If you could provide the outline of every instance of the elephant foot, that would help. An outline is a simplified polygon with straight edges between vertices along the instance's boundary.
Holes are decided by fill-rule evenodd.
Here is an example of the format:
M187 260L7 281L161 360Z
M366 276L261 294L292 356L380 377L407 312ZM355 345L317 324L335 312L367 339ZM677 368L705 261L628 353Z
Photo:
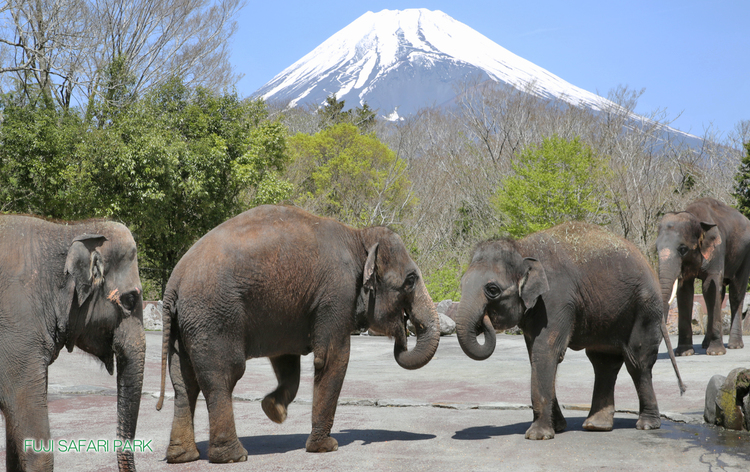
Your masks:
M329 436L327 436L321 439L313 439L312 434L308 439L306 443L306 451L319 453L324 452L332 452L338 450L338 444L337 440Z
M674 350L674 355L677 356L691 356L695 354L695 353L694 349L692 345L682 346L678 345Z
M639 430L648 430L659 429L661 425L661 420L659 416L649 416L641 415L638 420L635 427Z
M555 432L553 428L540 426L535 421L531 426L525 433L525 438L532 440L544 440L553 439L555 436Z
M240 444L239 440L236 440L226 445L209 445L209 449L208 453L209 457L209 462L214 463L226 463L243 462L247 460L248 451Z
M262 408L265 413L269 419L276 423L280 424L284 422L287 417L287 410L286 406L282 404L277 402L275 398L271 395L267 395L262 402Z
M590 431L612 431L614 419L614 409L610 411L600 411L594 414L592 414L583 422L583 429Z
M182 444L177 444L171 443L168 447L166 454L166 459L168 463L185 463L198 460L200 456L195 444L193 442L192 447L185 448Z
M708 355L726 355L726 349L723 344L722 340L717 340L715 341L711 341L706 350Z
M744 343L741 337L738 339L734 338L730 336L727 346L728 349L740 349L744 348Z

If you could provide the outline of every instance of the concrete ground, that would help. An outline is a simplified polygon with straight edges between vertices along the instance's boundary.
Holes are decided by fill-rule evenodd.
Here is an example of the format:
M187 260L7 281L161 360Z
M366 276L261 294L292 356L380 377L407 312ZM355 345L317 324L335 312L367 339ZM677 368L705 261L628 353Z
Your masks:
M245 374L236 387L234 407L238 435L249 454L247 463L220 465L207 463L208 420L204 401L200 401L196 413L196 437L202 460L184 465L168 465L164 460L174 408L170 399L159 413L155 409L159 386L161 332L148 332L144 390L136 436L146 444L145 452L136 452L136 463L140 471L248 470L343 471L440 471L444 470L585 471L678 470L701 471L750 471L750 433L728 431L703 424L704 392L711 375L726 375L735 367L750 367L750 345L742 350L729 350L726 356L708 357L698 344L695 356L677 359L688 392L681 396L664 344L653 372L654 384L663 418L661 430L636 431L638 402L632 382L624 367L617 382L615 428L610 432L587 432L582 429L593 387L593 370L584 352L569 351L558 371L557 394L569 427L550 441L526 441L523 435L532 422L529 386L530 368L522 336L499 335L495 354L484 362L473 361L462 353L455 336L443 337L434 359L424 368L410 372L399 367L393 358L393 342L383 337L353 336L351 358L332 432L340 444L337 453L307 454L304 449L310 427L312 388L312 356L303 357L300 391L284 425L273 424L262 412L259 399L276 387L272 368L266 359L249 360ZM57 471L116 471L114 452L71 451L70 440L98 441L111 445L115 437L116 378L109 376L97 360L76 350L73 354L63 353L49 369L49 408ZM0 433L0 470L5 464L4 427Z

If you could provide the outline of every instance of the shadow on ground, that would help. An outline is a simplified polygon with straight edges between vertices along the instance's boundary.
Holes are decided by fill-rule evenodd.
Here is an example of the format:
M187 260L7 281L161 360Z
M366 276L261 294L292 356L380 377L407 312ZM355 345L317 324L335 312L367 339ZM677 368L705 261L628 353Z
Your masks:
M452 439L461 440L481 440L504 436L515 435L525 435L527 429L531 426L531 422L518 423L500 426L482 426L469 428L456 432ZM634 428L638 419L632 418L618 418L616 417L614 421L614 430L619 429ZM562 435L567 432L576 431L585 431L582 426L584 424L582 419L575 418L573 419L567 419L567 429L555 435ZM601 434L601 432L590 432L593 434Z
M279 454L297 450L304 449L308 434L276 434L274 435L248 436L239 438L241 443L248 452L248 456L271 454ZM399 431L364 429L366 430L343 430L339 432L334 432L331 436L338 441L339 449L356 442L361 442L361 446L376 443L396 441L420 441L433 439L437 436L430 434L421 434ZM208 457L208 441L201 441L196 444L202 457Z

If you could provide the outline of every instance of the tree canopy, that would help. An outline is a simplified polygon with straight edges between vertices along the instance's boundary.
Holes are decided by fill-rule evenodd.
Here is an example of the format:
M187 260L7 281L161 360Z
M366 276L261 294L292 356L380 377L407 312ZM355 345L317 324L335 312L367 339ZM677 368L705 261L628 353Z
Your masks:
M125 222L132 230L137 241L145 277L152 278L161 290L177 261L198 238L217 225L245 209L258 204L279 202L291 196L292 185L280 177L288 161L285 128L278 122L269 120L264 102L241 100L233 93L220 94L201 87L189 87L180 80L172 79L122 110L104 127L88 125L76 114L58 109L52 105L20 106L6 102L3 110L4 122L0 130L0 178L3 184L0 196L3 210L24 212L64 219L107 217Z
M503 179L494 197L494 206L507 221L506 230L511 236L520 237L542 230L568 220L595 220L607 214L606 193L602 178L608 174L607 160L595 153L591 147L583 144L578 137L568 140L554 135L543 139L540 145L531 145L521 151L517 159L511 165L513 172Z
M331 126L313 135L299 133L289 139L289 148L292 161L290 168L290 180L296 184L296 203L317 213L332 217L354 226L398 223L402 215L411 207L410 182L406 173L406 162L398 157L374 135L362 135L354 124L340 123Z

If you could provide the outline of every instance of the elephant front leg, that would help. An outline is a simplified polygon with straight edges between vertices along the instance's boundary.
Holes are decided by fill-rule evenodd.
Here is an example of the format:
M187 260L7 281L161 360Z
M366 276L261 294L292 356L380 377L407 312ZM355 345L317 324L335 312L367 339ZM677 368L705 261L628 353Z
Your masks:
M349 339L348 336L342 346L338 348L328 347L315 351L314 365L315 369L312 416L312 430L306 442L306 451L311 452L331 452L337 450L338 444L336 440L330 436L339 396L348 365L349 355Z
M615 407L614 402L615 397L614 393L616 380L619 372L623 363L623 357L619 354L609 354L585 350L592 364L595 372L595 381L591 409L588 417L583 424L584 429L592 431L611 431L613 427Z
M53 471L53 445L50 434L46 393L46 367L39 367L44 374L40 376L39 371L35 367L30 365L17 371L18 377L4 386L6 391L11 391L8 396L0 398L5 418L6 432L6 465L8 471L32 470L37 471Z
M566 424L555 395L555 381L558 356L546 351L542 352L535 351L530 354L532 371L531 376L531 386L532 406L534 413L534 421L525 434L525 439L540 440L551 439L555 437L555 433L564 430ZM537 344L546 344L546 341L542 342L537 341Z
M200 391L193 368L187 355L171 347L169 360L170 376L175 393L174 406L174 414L169 446L167 450L166 457L168 463L184 463L199 459L199 452L196 446L194 434L194 417L197 398Z
M262 402L262 408L268 418L277 423L283 423L287 416L287 407L295 398L298 390L300 379L300 355L283 355L269 359L272 365L278 381L278 388L266 396Z
M703 285L704 289L703 291L708 313L706 327L706 333L702 345L705 348L708 355L723 355L727 353L723 343L723 330L721 309L721 305L723 301L722 278L720 275L717 280L714 278L706 279Z
M694 296L694 279L684 279L677 293L678 315L678 343L674 351L675 356L690 356L694 354L692 326L692 319Z

